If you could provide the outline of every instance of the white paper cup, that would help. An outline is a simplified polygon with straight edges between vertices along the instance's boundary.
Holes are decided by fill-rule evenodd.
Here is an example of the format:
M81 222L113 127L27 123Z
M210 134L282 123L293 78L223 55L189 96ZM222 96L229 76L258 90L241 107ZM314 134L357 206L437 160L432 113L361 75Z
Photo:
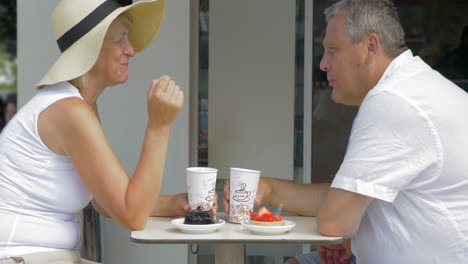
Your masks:
M230 168L230 202L229 221L235 223L240 223L246 221L250 219L249 211L253 210L260 174L260 171L246 169L236 168Z
M204 211L209 211L213 207L215 196L216 179L218 170L214 168L200 167L191 167L186 169L187 179L187 185L188 199L189 205L191 209L201 209Z

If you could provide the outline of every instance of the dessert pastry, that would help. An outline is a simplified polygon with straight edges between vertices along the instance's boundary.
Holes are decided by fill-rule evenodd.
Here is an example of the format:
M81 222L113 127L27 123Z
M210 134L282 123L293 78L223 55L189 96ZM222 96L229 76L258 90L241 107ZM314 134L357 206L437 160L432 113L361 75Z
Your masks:
M196 209L191 211L186 212L185 217L184 224L199 225L210 224L214 224L214 222L212 214L210 211L203 211L200 209Z
M270 226L284 226L286 221L282 220L270 222L266 222L253 220L249 220L249 224L253 225Z
M281 215L277 216L273 215L264 205L263 207L261 207L257 213L250 211L250 217L249 224L253 225L272 226L283 226L285 225L285 221L283 220Z

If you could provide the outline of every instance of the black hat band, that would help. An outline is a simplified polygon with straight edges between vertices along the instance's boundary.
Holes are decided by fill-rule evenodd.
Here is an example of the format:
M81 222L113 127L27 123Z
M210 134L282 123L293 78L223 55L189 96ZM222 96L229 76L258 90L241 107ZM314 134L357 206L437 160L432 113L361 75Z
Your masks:
M57 41L59 48L62 53L82 37L92 29L99 23L115 10L122 6L114 0L105 1L89 14L78 23L62 35Z

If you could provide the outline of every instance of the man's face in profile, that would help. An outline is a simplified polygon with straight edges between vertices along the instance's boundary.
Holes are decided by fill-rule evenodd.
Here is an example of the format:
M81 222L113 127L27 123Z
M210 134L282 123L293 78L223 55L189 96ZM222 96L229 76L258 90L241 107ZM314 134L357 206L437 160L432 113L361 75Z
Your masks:
M323 40L324 54L320 63L320 70L327 72L327 77L328 83L333 89L332 98L335 102L347 105L360 105L367 92L366 87L365 64L366 46L364 41L353 43L351 38L346 31L345 24L345 15L337 15L329 20L327 27L326 34Z

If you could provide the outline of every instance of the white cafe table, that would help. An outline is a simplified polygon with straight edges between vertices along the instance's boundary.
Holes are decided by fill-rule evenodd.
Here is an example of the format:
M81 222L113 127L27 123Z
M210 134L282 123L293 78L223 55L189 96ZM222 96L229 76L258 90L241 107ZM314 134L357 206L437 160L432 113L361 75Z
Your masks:
M252 233L239 224L234 224L227 221L228 217L225 213L219 212L217 216L227 222L221 228L212 233L204 234L187 234L182 232L170 223L175 218L163 217L150 217L144 230L131 232L131 241L136 243L151 244L215 244L215 260L216 264L243 264L245 255L244 248L244 244L310 244L314 245L331 244L338 244L342 242L342 237L329 237L323 236L318 233L315 217L291 216L285 215L283 219L295 222L296 226L292 230L280 235L257 235Z

